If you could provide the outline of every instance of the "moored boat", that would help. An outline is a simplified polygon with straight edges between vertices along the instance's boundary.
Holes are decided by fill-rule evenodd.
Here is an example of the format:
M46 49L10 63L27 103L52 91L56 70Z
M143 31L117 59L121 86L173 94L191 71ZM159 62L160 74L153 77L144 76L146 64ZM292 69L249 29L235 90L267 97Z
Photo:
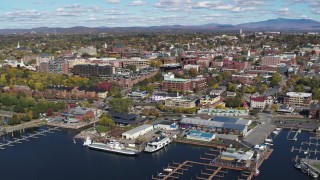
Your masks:
M125 147L124 145L119 142L115 141L116 140L111 140L111 141L105 144L106 143L102 143L92 142L91 139L87 139L84 143L84 146L86 146L90 148L91 149L99 150L108 152L120 154L127 155L133 155L131 156L138 155L139 153L139 151L135 149Z
M170 144L172 140L168 137L164 136L159 136L161 137L158 137L147 143L147 144L144 150L145 152L149 152L150 153L155 152L163 148L169 144Z

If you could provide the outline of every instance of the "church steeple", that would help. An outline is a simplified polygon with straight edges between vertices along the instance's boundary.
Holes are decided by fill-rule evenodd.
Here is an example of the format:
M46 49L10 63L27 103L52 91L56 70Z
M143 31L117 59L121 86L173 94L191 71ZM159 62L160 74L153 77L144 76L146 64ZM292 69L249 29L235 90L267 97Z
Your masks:
M20 44L18 40L17 49L21 48L20 47Z

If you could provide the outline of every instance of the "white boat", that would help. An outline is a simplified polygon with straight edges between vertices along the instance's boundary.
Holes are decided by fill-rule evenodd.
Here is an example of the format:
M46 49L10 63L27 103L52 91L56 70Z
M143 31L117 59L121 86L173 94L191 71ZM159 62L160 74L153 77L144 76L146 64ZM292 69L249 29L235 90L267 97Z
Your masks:
M274 142L273 141L272 139L265 139L265 142L270 143Z
M279 128L274 128L278 131L281 131L283 129Z
M267 143L267 141L265 144L270 146L274 146L273 145L272 143Z
M174 170L170 168L165 168L167 169L163 169L163 171L170 172L172 172Z
M99 150L108 152L120 154L127 155L138 155L139 153L139 151L135 149L124 147L124 145L114 140L113 140L106 144L104 143L100 143L92 142L90 138L87 138L85 142L84 141L84 146L86 146L90 148L91 149Z
M147 144L144 150L145 152L149 152L151 153L159 150L171 143L172 140L168 137L164 136L160 136L149 142Z
M280 131L274 130L272 133L277 135L281 132Z
M260 172L257 168L254 173L255 178L256 177L259 176Z
M300 163L296 163L295 166L296 169L301 169L301 164Z

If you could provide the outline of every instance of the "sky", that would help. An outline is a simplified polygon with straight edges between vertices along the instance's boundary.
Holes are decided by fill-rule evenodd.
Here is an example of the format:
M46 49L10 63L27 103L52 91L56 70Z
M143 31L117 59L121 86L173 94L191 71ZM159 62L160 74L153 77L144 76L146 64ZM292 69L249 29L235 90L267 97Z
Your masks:
M259 21L278 18L312 19L320 22L320 0L11 0L9 1L1 0L0 11L0 29L9 28L17 28L21 29L39 27L71 27L76 26L99 27L103 26L108 27L154 26L167 25L199 25L212 23L225 24L236 24Z

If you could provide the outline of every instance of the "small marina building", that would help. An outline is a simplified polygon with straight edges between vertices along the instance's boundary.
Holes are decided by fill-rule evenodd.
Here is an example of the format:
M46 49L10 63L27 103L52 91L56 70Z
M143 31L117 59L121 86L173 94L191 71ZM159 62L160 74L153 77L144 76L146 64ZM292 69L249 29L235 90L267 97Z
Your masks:
M209 133L205 133L198 131L194 131L196 130L192 131L191 131L187 133L186 138L188 139L197 140L204 141L208 141L208 142L213 140L215 138L215 134Z
M160 122L161 123L155 125L154 128L156 129L171 130L177 130L179 126L175 123L168 121L164 121Z
M252 121L251 120L247 120L240 118L233 118L217 116L211 119L190 118L187 117L182 119L180 123L180 127L183 128L194 128L211 132L224 133L228 134L243 135L247 133L248 127L250 125Z
M154 129L153 125L147 124L143 124L145 125L142 125L130 130L123 133L122 134L122 138L127 139L135 139L153 130Z

